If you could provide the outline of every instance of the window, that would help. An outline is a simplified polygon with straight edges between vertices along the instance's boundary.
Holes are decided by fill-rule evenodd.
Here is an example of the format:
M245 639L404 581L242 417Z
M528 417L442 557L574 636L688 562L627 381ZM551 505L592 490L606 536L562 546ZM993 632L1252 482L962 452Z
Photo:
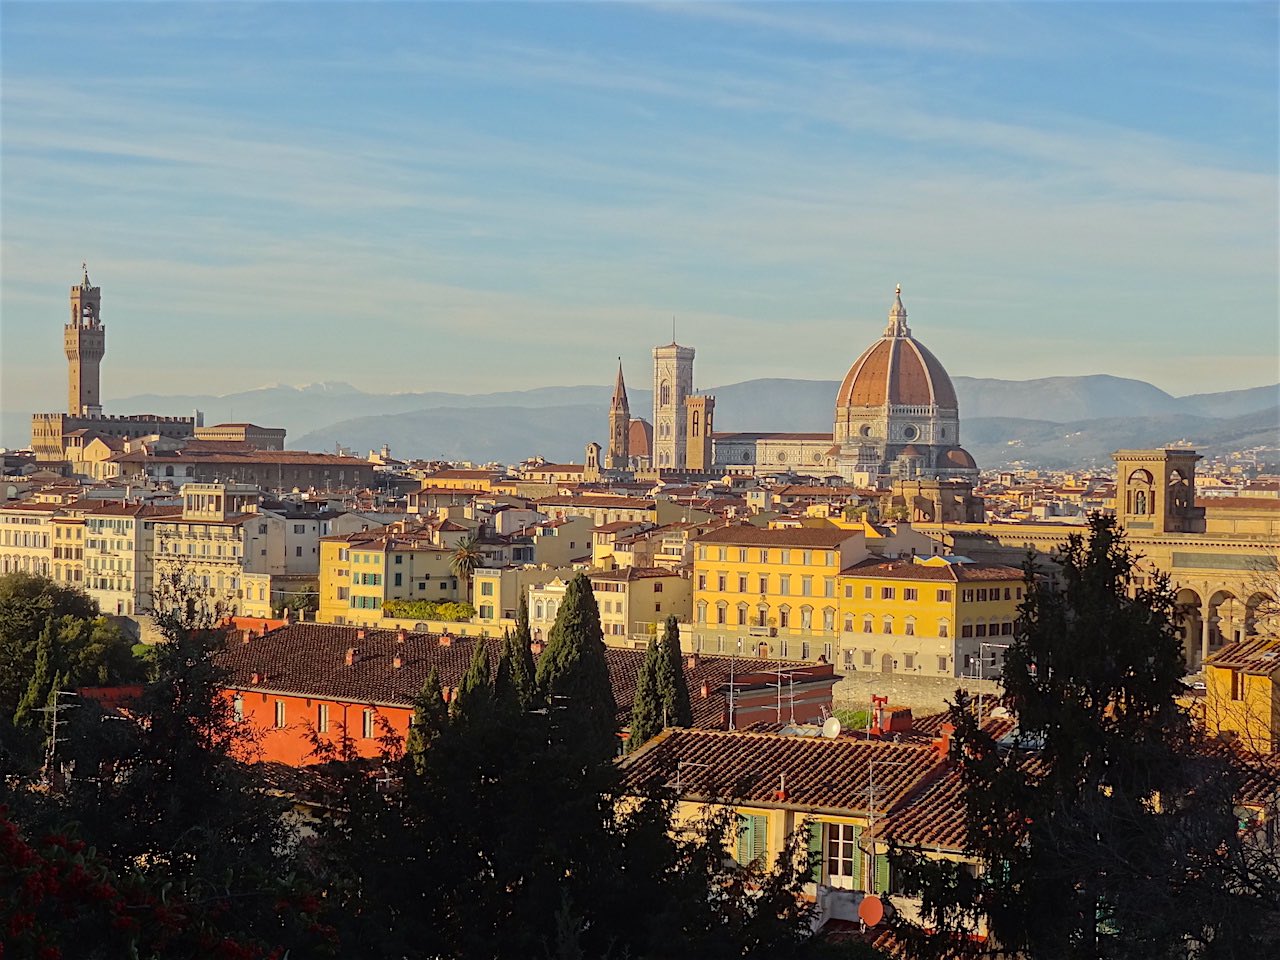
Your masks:
M302 546L296 546L295 549L295 556L300 557L303 555L303 550ZM219 551L221 555L221 548L220 546Z
M881 599L886 599L891 600L895 598L895 587L881 587Z
M370 708L366 708L362 713L362 736L366 739L371 739L374 737L375 725L375 711Z
M863 665L867 667L871 666L873 661L873 653L870 649L863 652Z
M235 721L243 721L244 717L243 698L240 693L236 693L233 698L233 713Z
M717 575L717 590L724 593L727 589L727 578L726 574L722 573Z
M1231 700L1236 701L1244 701L1245 686L1244 673L1240 670L1232 670L1231 675Z
M790 551L786 549L780 550L781 560L781 564L787 565L791 564Z
M968 623L962 624L961 633L961 638L973 638L973 626Z
M768 817L763 815L738 815L738 834L736 852L736 858L741 865L767 866L768 850L767 833Z
M985 588L979 588L977 591L977 601L984 602L988 600L988 590Z
M918 598L918 593L917 588L904 588L903 600L908 601L916 601Z
M864 586L864 599L873 599L873 586Z
M486 581L481 582L480 589L481 596L493 596L494 592L494 585L492 581ZM397 573L397 585L399 585L399 579L400 575Z
M836 594L835 591L835 580L831 577L825 577L823 581L823 596L829 598L834 598Z
M738 592L743 593L748 592L748 577L745 575L738 575Z
M706 624L706 619L707 605L705 601L699 601L696 608L697 622Z
M749 616L749 606L745 603L740 603L737 607L737 625L744 626L748 624Z
M907 618L904 623L904 631L906 636L915 636L915 622L913 618Z
M768 575L761 575L759 578L759 593L764 594L768 593Z
M846 585L844 595L846 599L851 599L853 595L853 589L852 585Z
M394 575L394 585L398 587L402 585L402 573L396 572Z
M317 731L323 733L329 732L329 705L321 703L317 707Z
M697 590L706 590L706 578L705 574L699 574L697 581Z
M949 589L938 589L936 600L941 603L947 603L952 601L952 591Z
M828 607L823 609L823 624L822 628L826 633L834 632L835 628L836 612L834 608Z
M800 611L801 615L801 629L806 630L812 629L812 608L808 606L803 606Z
M1010 636L1013 632L1013 621L1005 621L1000 624L1000 635L1005 636Z
M854 629L854 617L851 615L846 615L843 621L843 630L846 632L852 632Z
M305 534L305 524L293 524L293 530L294 534Z
M1023 588L1020 586L1015 588L1015 595L1016 599L1021 600L1023 597Z
M945 656L938 656L938 671L945 674L948 670L948 658Z
M1011 600L1011 589L1006 586L1003 590L1003 600Z
M863 619L863 632L868 634L873 633L873 617L870 615L865 615Z
M949 635L949 622L945 619L938 622L938 634L939 638L947 638Z
M974 589L966 589L962 591L962 602L968 603L973 602L974 594Z
M810 659L810 644L807 642L802 642L801 655L801 659L807 660Z
M884 616L882 623L882 634L893 634L893 618L889 616Z
M286 703L282 700L276 700L274 704L274 726L277 728L282 728L286 726Z
M779 626L783 628L788 628L790 624L790 608L786 605L779 607Z
M975 625L975 637L983 637L987 636L987 625L984 623L979 623Z
M748 561L748 552L746 548L738 548L737 555L738 562L744 563Z
M716 604L716 624L725 624L727 621L727 603L721 601Z
M854 651L850 650L845 650L843 653L843 669L847 670L851 670L855 669L854 664Z
M812 582L813 578L810 576L803 576L801 579L801 595L806 596L812 596Z
M779 576L779 595L790 595L790 576L785 574Z
M802 553L803 558L801 563L804 565L812 565L812 551L808 550L804 550Z
M823 645L823 656L828 663L832 662L832 646L829 642Z

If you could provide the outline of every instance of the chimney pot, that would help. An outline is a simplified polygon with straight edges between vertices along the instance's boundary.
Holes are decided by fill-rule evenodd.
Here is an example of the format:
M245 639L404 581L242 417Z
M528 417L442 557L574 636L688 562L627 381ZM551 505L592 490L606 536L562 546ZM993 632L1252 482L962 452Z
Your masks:
M708 698L710 693L710 689L709 682L704 680L701 685L700 692L702 698Z
M366 639L366 631L364 627L359 627L356 632L356 640L362 641Z
M348 648L345 655L345 666L351 666L354 664L355 658L357 652L356 648Z
M255 671L251 673L251 685L259 685L262 681L262 675L259 671Z
M454 639L450 634L446 633L439 636L438 645L442 647L448 647L452 645Z
M393 657L392 666L393 670L397 670L401 669L402 665L402 657L398 654Z
M700 663L700 657L696 652L687 657L687 665L689 669L697 669Z
M407 630L401 626L396 633L396 641L399 645L405 643L407 638Z
M530 648L533 655L537 656L543 652L544 646L541 640L536 640L531 643Z

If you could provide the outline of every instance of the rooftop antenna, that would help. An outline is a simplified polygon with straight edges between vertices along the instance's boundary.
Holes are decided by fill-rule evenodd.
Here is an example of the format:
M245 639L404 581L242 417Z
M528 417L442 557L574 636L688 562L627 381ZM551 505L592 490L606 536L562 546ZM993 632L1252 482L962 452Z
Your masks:
M673 345L676 341L676 317L673 312L672 321L672 339Z

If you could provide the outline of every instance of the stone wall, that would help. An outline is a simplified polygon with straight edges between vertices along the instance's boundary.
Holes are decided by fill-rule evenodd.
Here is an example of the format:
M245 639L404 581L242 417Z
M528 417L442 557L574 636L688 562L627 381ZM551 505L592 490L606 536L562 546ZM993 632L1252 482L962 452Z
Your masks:
M833 695L835 708L862 710L869 709L872 695L888 696L890 706L910 706L915 714L935 713L946 709L948 701L953 700L957 687L963 687L972 693L999 694L1002 689L997 681L966 678L927 677L904 674L887 674L875 672L839 671L844 677L837 683Z

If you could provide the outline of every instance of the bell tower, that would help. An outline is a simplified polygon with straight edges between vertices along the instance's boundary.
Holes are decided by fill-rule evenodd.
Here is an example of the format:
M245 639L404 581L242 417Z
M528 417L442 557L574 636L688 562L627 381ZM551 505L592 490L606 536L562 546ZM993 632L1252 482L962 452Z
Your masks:
M611 470L628 470L630 465L630 417L629 404L624 381L621 361L619 357L619 366L609 414L609 439L605 466Z
M105 329L100 319L101 291L99 287L91 286L86 265L82 264L82 283L70 289L71 320L64 328L64 350L68 360L69 393L68 398L68 410L71 416L100 416L102 412L100 385L100 364L105 352Z
M713 442L715 397L710 395L703 394L687 396L685 403L687 416L686 431L686 469L693 472L704 473L711 471L713 464Z
M1154 450L1119 450L1112 454L1116 469L1115 512L1125 530L1138 534L1198 533L1204 531L1204 508L1195 506L1195 466L1201 458L1194 450L1183 448L1167 448Z

